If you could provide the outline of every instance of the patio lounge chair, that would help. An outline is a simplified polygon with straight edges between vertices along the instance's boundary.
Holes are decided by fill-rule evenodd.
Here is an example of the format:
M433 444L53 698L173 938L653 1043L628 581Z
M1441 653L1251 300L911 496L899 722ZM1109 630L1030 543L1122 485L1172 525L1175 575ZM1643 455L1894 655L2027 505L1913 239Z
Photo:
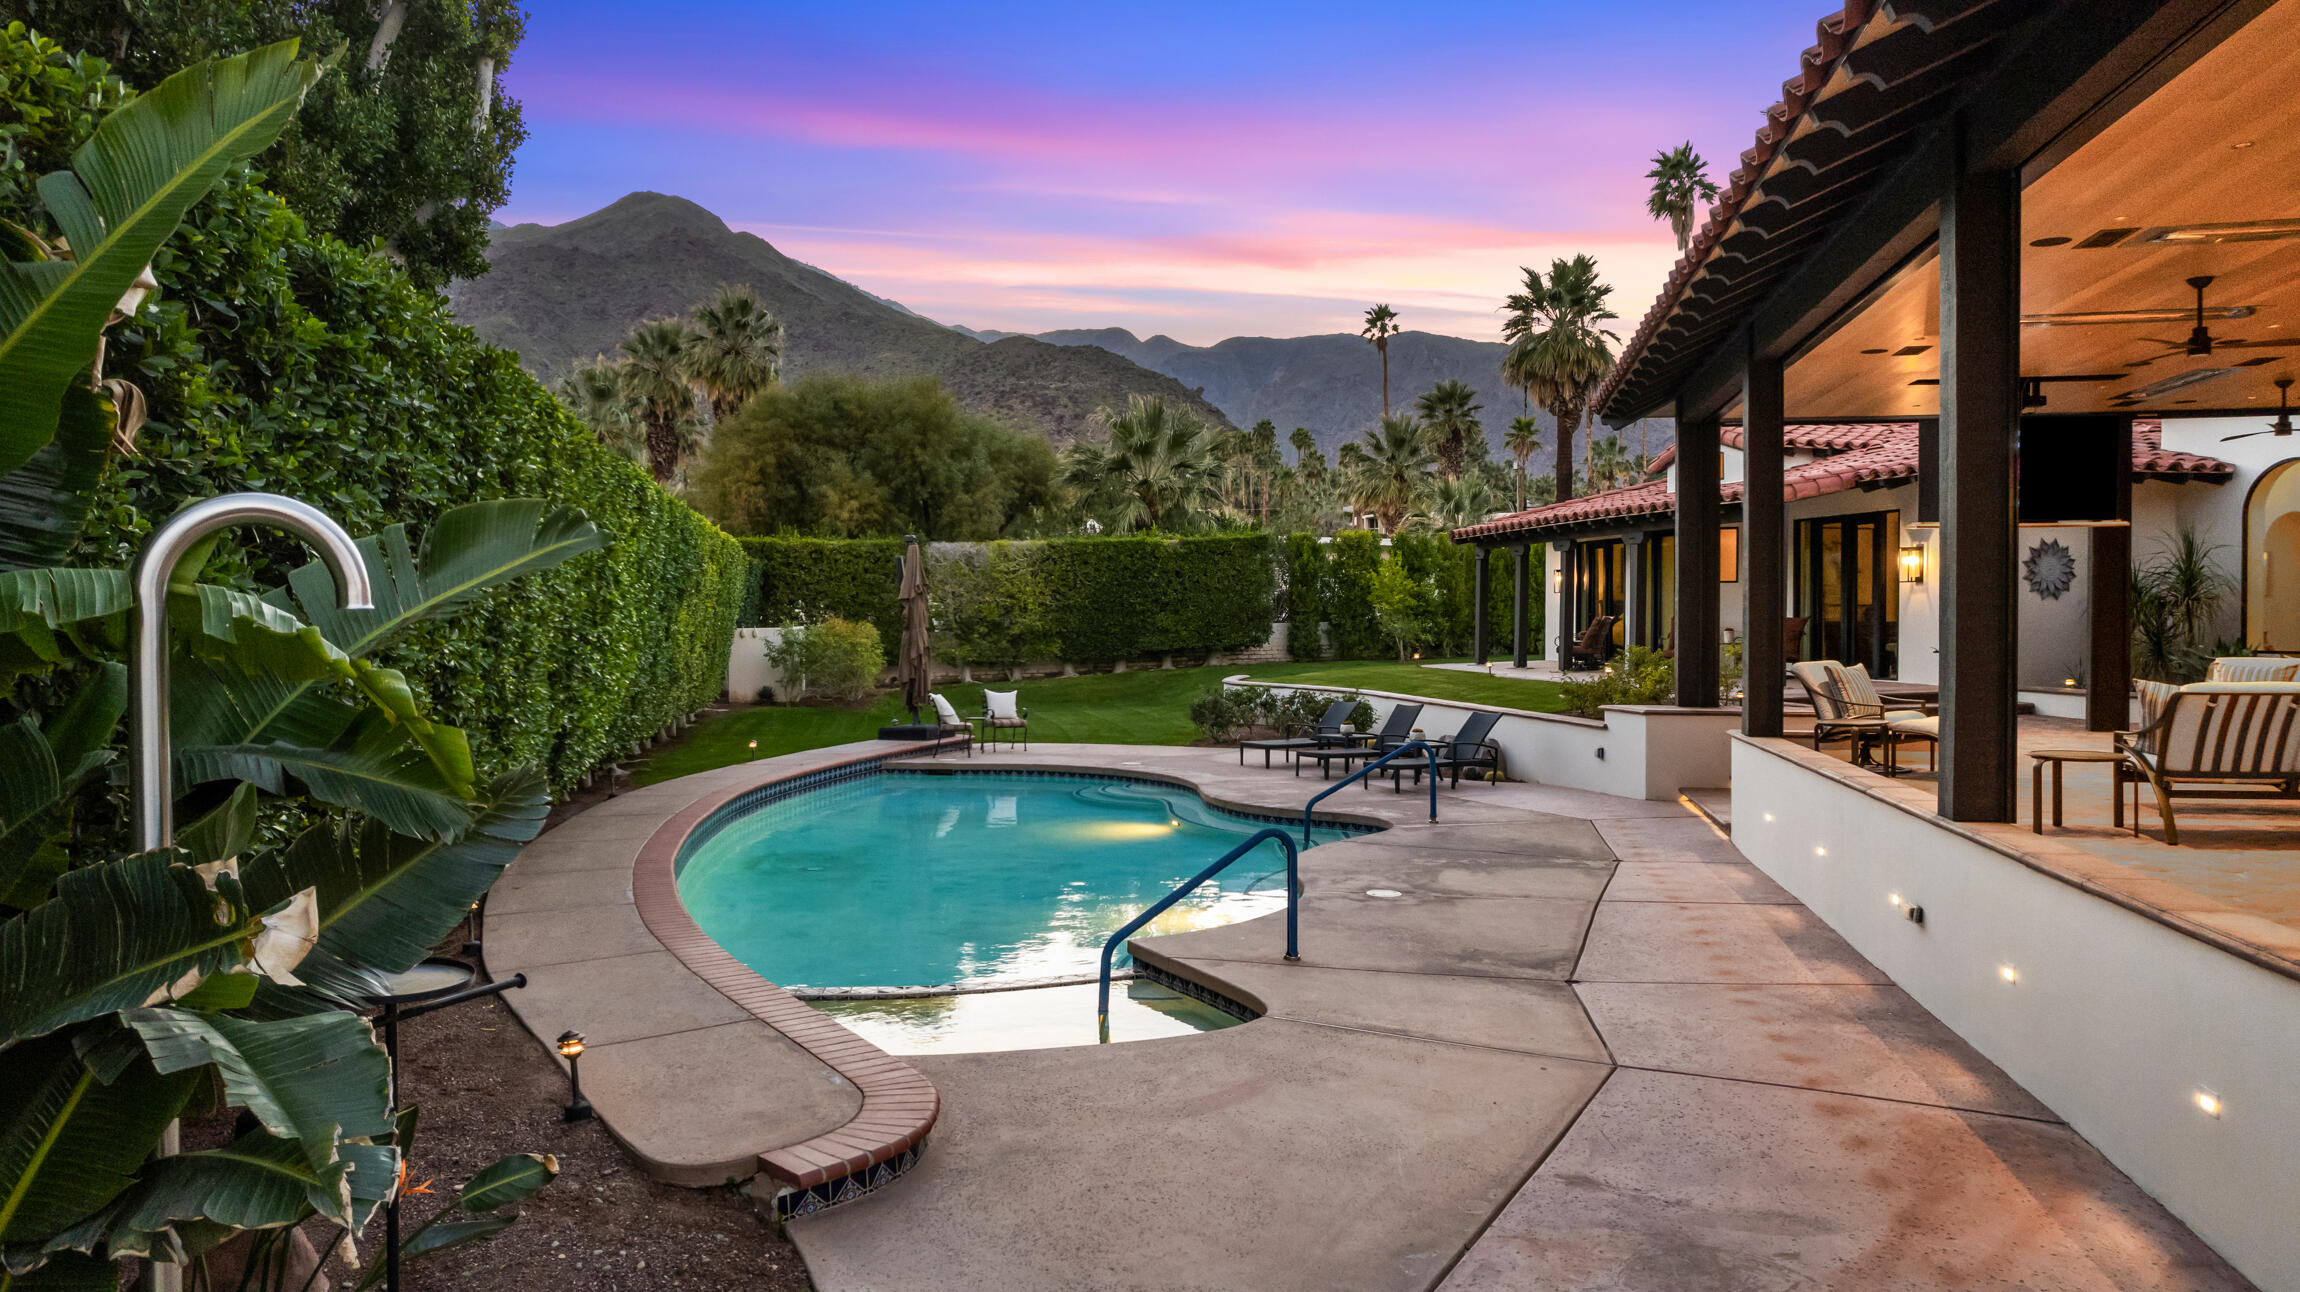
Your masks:
M2116 735L2116 748L2126 756L2116 767L2115 793L2121 795L2125 781L2144 781L2155 791L2167 846L2179 844L2172 801L2175 797L2300 799L2300 681L2207 682L2181 686L2145 681L2137 682L2144 720L2140 729Z
M1409 741L1413 724L1419 719L1422 705L1401 703L1394 706L1380 731L1358 738L1366 742L1325 749L1308 749L1298 752L1295 761L1296 775L1304 761L1316 761L1321 769L1321 779L1328 779L1330 763L1340 760L1346 768L1356 759L1375 759Z
M1018 706L1018 691L997 692L986 689L983 693L985 712L980 719L985 728L985 740L988 747L995 748L996 733L1004 731L1010 748L1018 731L1024 748L1028 749L1028 708Z
M1357 700L1334 701L1315 724L1294 723L1275 739L1240 739L1239 744L1241 767L1248 749L1258 749L1264 752L1266 769L1274 752L1287 752L1291 755L1305 749L1342 747L1350 742L1349 719L1356 709Z
M1496 713L1481 711L1470 715L1453 735L1436 739L1439 755L1436 765L1439 774L1450 774L1450 788L1457 788L1463 769L1482 769L1490 772L1490 783L1498 783L1503 775L1501 750L1489 737L1500 715ZM1400 773L1410 769L1418 786L1426 763L1409 757L1389 765L1393 787L1397 788Z
M972 727L957 712L952 704L941 693L929 693L929 699L935 712L938 732L938 742L933 752L933 757L939 757L941 738L959 734L972 735ZM966 746L969 758L972 752L973 743L970 738Z
M1817 751L1827 741L1842 737L1851 740L1853 760L1859 766L1872 764L1867 752L1872 744L1892 739L1888 727L1895 720L1925 716L1922 702L1887 700L1876 691L1863 665L1848 667L1833 659L1793 663L1790 670L1804 687L1814 711L1813 744Z
M1619 617L1601 614L1566 647L1560 660L1560 672L1571 672L1581 668L1594 669L1601 667L1610 651L1612 629Z

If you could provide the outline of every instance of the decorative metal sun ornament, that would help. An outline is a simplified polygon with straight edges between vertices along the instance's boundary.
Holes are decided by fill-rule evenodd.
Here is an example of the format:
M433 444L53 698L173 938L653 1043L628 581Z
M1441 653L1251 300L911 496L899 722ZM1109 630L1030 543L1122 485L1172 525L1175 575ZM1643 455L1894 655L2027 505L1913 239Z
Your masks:
M2048 539L2035 544L2023 562L2024 576L2028 589L2045 599L2059 599L2074 583L2075 565L2072 551L2057 540Z

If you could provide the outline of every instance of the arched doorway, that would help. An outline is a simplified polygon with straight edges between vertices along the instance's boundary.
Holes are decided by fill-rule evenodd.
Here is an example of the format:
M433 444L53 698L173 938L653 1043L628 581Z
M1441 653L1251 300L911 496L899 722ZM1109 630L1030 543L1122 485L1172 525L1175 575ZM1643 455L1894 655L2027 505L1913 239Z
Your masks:
M2300 459L2279 463L2260 476L2247 499L2245 520L2244 629L2246 643L2255 650L2300 652Z

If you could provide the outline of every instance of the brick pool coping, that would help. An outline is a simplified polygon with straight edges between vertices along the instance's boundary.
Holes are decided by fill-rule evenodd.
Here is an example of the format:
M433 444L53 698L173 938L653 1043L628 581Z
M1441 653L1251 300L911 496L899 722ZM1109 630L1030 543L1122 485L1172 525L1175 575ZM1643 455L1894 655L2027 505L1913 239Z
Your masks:
M862 1099L857 1115L837 1128L758 1155L761 1171L797 1191L815 1188L904 1158L921 1146L939 1118L940 1095L923 1075L743 965L701 931L677 893L677 862L692 833L729 804L758 789L838 769L936 749L935 743L923 742L910 751L876 750L797 768L787 768L701 796L672 816L642 844L631 874L631 891L639 916L654 937L695 976L851 1083Z

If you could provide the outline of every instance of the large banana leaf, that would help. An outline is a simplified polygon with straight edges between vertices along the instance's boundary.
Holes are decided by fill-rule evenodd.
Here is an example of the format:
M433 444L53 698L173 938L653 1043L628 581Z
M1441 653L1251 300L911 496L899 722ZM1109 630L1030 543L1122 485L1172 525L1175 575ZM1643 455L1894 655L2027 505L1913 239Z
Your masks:
M107 1082L75 1052L75 1034L57 1033L11 1049L0 1060L0 1240L15 1257L23 1244L38 1244L103 1207L131 1183L167 1123L179 1113L197 1082L197 1073L161 1074L141 1058Z
M176 1231L196 1231L201 1222L241 1230L278 1229L297 1224L316 1213L341 1218L347 1190L354 1204L353 1219L363 1221L394 1190L399 1152L389 1145L342 1145L343 1159L322 1170L308 1163L298 1143L258 1129L220 1148L191 1152L152 1161L135 1183L101 1211L55 1236L47 1245L51 1251L94 1252L100 1247L111 1257L145 1257L174 1248L162 1236Z
M267 599L288 609L290 591L305 620L354 659L369 654L410 624L456 611L487 589L524 575L550 569L573 557L606 546L607 539L578 511L550 507L541 499L505 499L466 504L443 512L426 533L420 559L410 549L403 526L395 525L358 543L372 578L374 608L365 610L337 609L332 576L321 562L313 561L290 574L288 590L269 593Z
M85 621L123 615L132 601L127 573L117 570L40 568L0 571L0 682L17 673L48 671L66 657L57 634Z
M55 437L14 470L0 474L0 571L54 565L66 559L83 531L93 495L109 459L115 411L107 398L76 382L65 385Z
M84 781L110 761L109 739L126 706L126 668L107 661L42 730L26 719L0 729L0 904L24 909L38 904L69 859L52 838L62 827L63 808Z
M247 1108L274 1134L295 1141L306 1162L323 1173L343 1163L342 1140L387 1137L394 1132L388 1058L364 1018L341 1010L278 1020L254 1020L180 1009L154 1008L125 1011L121 1019L142 1037L157 1068L165 1074L215 1065L229 1103ZM322 1213L348 1224L350 1195L347 1188Z
M63 391L88 368L109 313L195 201L204 196L232 165L259 152L279 135L322 67L296 60L293 40L185 69L107 116L73 157L72 170L53 172L38 181L39 196L71 249L72 259L0 264L0 473L13 472L56 435Z
M0 1055L19 1042L83 1020L144 1004L191 974L207 975L244 962L262 918L248 907L231 875L219 876L213 892L195 871L151 852L61 875L52 899L0 925Z
M376 721L344 742L325 749L280 743L199 747L178 751L174 760L178 793L198 784L224 779L248 781L273 794L286 794L290 777L317 799L371 815L393 830L422 838L444 840L458 837L471 826L472 813L460 788L447 780L422 750L407 745L400 730Z
M541 775L530 768L494 779L482 792L481 810L471 829L452 843L396 835L376 821L355 820L315 826L286 848L243 866L242 879L251 901L267 905L309 887L317 890L321 924L317 943L297 966L295 975L314 990L344 1002L357 1001L379 990L379 975L400 972L418 963L450 932L544 822L550 804Z

